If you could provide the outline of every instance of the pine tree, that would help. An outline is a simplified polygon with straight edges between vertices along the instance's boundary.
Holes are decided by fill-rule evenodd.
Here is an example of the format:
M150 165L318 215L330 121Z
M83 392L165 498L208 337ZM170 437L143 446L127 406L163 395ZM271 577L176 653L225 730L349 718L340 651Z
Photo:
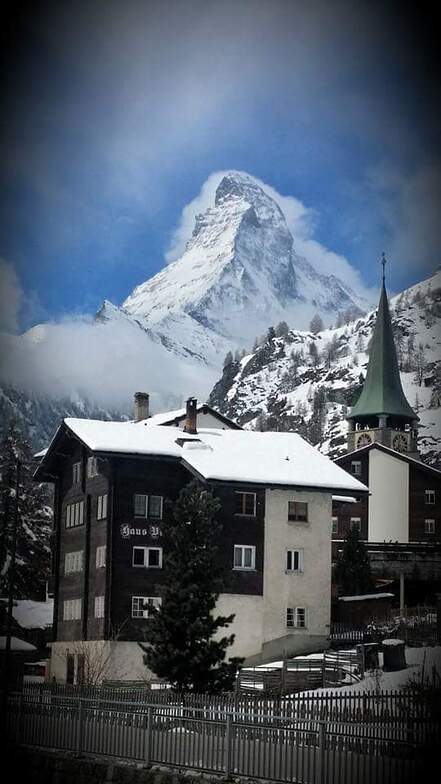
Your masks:
M50 560L51 512L45 487L34 482L32 478L34 463L30 444L23 437L12 421L0 444L0 591L3 596L8 593L10 576L9 569L12 551L17 473L17 465L19 465L18 521L17 528L16 560L13 578L13 595L15 599L32 598L38 599L44 595L46 582L50 571Z
M324 329L324 324L322 319L318 313L316 313L311 320L309 328L310 330L313 334L317 334L318 333Z
M196 479L182 490L173 510L173 518L167 525L164 538L164 583L162 587L162 606L152 610L146 634L147 642L141 645L145 653L144 662L158 677L165 678L176 690L213 693L232 689L237 671L243 660L235 657L225 661L227 648L234 642L234 634L214 639L218 630L227 627L234 620L234 616L214 616L215 605L223 586L223 569L220 563L217 543L222 529L216 519L219 503Z
M342 555L335 568L335 578L342 591L343 595L361 595L373 590L373 583L369 558L364 542L360 538L360 532L358 526L354 526L348 533L344 542Z

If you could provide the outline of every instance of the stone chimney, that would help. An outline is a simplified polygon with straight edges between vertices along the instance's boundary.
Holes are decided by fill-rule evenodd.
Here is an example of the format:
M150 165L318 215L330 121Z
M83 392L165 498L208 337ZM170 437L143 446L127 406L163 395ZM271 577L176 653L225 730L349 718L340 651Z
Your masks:
M149 418L149 394L141 392L137 392L134 396L134 420L137 422Z
M186 419L184 429L185 432L191 434L197 434L197 399L190 397L186 403Z

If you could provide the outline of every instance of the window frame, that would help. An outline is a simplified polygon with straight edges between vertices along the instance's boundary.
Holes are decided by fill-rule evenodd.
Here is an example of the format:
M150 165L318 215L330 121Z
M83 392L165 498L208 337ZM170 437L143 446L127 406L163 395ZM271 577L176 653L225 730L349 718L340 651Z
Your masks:
M81 484L82 476L82 465L81 460L73 463L72 464L72 482L74 485L77 484Z
M309 506L308 502L300 501L293 499L288 501L287 519L289 523L301 523L305 524L309 523ZM306 507L306 518L295 516L291 516L295 513L290 512L290 505L296 505L296 506L300 505Z
M286 623L286 627L290 629L308 629L308 611L306 607L287 607L285 619ZM300 613L303 613L303 623L299 623Z
M436 501L436 491L432 489L425 489L425 504L428 505L435 505ZM433 499L434 500L429 500L429 499Z
M65 553L64 570L65 575L73 574L82 572L84 567L84 550L77 550L75 551L69 551Z
M97 619L103 619L105 616L105 594L101 595L95 596L94 607L94 617Z
M431 518L424 520L424 533L427 535L434 535L436 532L436 523L435 519Z
M361 534L361 517L357 516L355 516L350 518L350 530L353 530L356 526Z
M66 599L63 602L63 621L81 620L82 616L82 597ZM77 613L79 610L79 615L72 613Z
M98 463L98 458L94 455L87 457L87 464L86 473L88 479L92 479L99 476Z
M339 520L338 516L333 515L331 519L331 534L337 536L338 534L338 524Z
M81 500L66 504L66 508L65 525L66 528L73 528L82 526L84 523L84 500Z
M132 567L136 568L155 569L161 569L163 561L163 547L150 546L134 545L132 549ZM158 560L159 561L158 565L153 565L149 563L149 556L151 551L158 551L159 555ZM143 564L137 564L134 562L135 558L135 551L143 551Z
M248 517L255 518L257 510L257 493L250 491L235 491L235 516L244 517ZM246 497L250 497L248 496L252 496L253 500L253 512L246 512ZM242 511L237 511L238 501L238 496L242 496L242 500L241 507Z
M148 605L150 604L154 606L162 606L162 597L143 596L135 595L131 595L131 619L141 620L148 619L149 615ZM143 604L148 606L137 610L135 615L135 609L134 604L137 600L141 600Z
M106 564L106 554L107 547L104 543L104 545L98 545L96 548L96 554L95 563L97 569L105 568Z
M104 493L104 494L97 496L97 507L96 520L103 520L107 519L108 509L108 493Z
M358 477L362 475L362 461L360 460L351 460L351 474ZM355 467L359 468L359 470L353 470L354 468Z
M234 571L256 571L256 546L247 544L234 544L233 547L233 567L232 567ZM244 566L245 558L245 551L250 549L251 553L251 566ZM236 550L241 550L241 565L236 565Z
M285 560L285 573L289 574L302 573L304 572L304 552L303 548L287 548L285 552L286 557ZM297 568L294 568L295 560L295 554L297 554ZM289 567L290 555L291 557L291 568Z
M152 494L138 493L134 493L133 498L133 514L134 518L158 520L163 520L163 514L164 498L162 495ZM154 516L150 514L150 498L155 498L160 499L160 516ZM136 510L136 498L141 498L145 499L144 505L145 507L145 514L138 514Z

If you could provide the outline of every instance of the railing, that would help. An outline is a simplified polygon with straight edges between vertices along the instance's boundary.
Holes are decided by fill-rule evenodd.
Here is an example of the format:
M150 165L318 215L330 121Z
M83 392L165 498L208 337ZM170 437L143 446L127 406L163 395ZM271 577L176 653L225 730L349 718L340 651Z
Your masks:
M159 764L177 768L189 768L223 775L271 780L285 784L350 784L412 784L422 769L422 756L418 743L438 740L439 727L430 727L424 722L406 723L407 737L401 737L395 724L384 725L300 720L283 715L273 716L262 725L261 716L226 713L221 717L208 713L202 718L199 709L181 708L181 716L171 705L145 705L142 711L137 706L118 703L104 708L90 705L87 700L80 699L63 706L41 703L24 694L13 694L10 699L8 715L8 730L10 739L18 744L69 751L81 754L110 757L151 765Z
M223 721L228 713L234 713L237 721L252 714L259 723L265 723L280 715L293 719L380 723L394 721L404 717L421 720L431 720L430 706L418 699L418 695L410 691L391 690L348 692L341 688L320 693L312 692L302 692L290 695L274 695L270 697L261 694L228 693L213 695L189 693L181 694L170 690L150 691L143 689L130 689L128 694L118 689L88 686L68 686L64 684L26 684L21 693L23 702L36 703L42 705L68 708L80 699L89 707L97 709L112 708L115 704L144 712L151 706L160 705L176 711L178 716L185 715L185 711L197 711L202 718L209 715Z

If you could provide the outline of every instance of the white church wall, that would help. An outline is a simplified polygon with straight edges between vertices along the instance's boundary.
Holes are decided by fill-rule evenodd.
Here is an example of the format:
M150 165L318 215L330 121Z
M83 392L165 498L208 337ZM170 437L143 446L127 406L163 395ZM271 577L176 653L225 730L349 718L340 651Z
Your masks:
M371 449L369 453L369 488L371 494L369 498L368 537L369 542L397 541L404 543L408 542L409 498L409 464L391 454L386 454L378 449Z

